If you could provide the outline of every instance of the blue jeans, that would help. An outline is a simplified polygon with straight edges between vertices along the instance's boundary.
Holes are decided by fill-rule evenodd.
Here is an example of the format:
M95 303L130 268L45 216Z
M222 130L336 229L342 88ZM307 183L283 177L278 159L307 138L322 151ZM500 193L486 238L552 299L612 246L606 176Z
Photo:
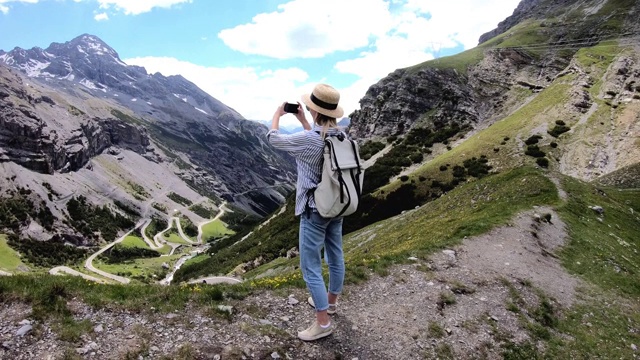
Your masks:
M302 274L315 305L317 311L327 310L329 306L326 287L322 274L322 264L321 251L324 245L325 251L325 257L329 270L329 286L328 291L337 295L341 293L343 285L345 272L344 258L342 246L342 217L332 218L324 218L316 212L311 212L309 218L303 213L300 218L299 244L300 254L300 265Z

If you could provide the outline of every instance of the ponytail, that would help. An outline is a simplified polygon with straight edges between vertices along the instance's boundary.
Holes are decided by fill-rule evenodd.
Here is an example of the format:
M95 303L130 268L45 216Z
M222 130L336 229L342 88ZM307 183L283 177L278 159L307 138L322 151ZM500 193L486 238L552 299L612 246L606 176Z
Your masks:
M332 128L337 128L337 122L336 118L330 117L326 115L319 113L317 113L315 121L316 123L317 124L322 126L321 134L321 138L324 140L329 129Z

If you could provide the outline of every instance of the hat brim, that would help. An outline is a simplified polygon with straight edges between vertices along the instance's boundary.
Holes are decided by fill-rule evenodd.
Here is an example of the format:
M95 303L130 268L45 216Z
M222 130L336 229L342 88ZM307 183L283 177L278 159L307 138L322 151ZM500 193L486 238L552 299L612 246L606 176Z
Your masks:
M306 106L315 111L324 115L334 118L340 118L344 115L344 111L342 107L338 105L336 109L332 110L326 109L319 106L312 102L310 98L311 94L304 94L301 99Z

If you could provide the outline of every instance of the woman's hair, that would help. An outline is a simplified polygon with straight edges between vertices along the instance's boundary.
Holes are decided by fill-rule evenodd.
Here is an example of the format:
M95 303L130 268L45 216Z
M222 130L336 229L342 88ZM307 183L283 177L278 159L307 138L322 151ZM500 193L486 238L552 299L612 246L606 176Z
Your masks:
M331 128L336 128L337 126L337 122L336 118L330 117L326 115L319 113L317 113L315 120L316 124L323 127L322 128L321 135L322 139L324 139L328 129Z

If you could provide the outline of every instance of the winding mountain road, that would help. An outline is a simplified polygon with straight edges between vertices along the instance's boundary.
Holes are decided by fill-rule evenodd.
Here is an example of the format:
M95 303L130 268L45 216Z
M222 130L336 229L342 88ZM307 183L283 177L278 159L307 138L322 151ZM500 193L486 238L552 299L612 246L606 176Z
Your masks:
M107 283L107 281L106 280L97 278L80 272L65 266L59 266L53 268L49 270L49 273L53 275L62 275L66 274L75 276L79 276L87 280L96 282L101 283Z
M146 229L150 224L152 220L151 219L147 219L141 229L141 232L143 239L150 249L154 250L158 250L164 246L157 238L157 234L154 236L153 241L146 236Z
M90 256L85 262L85 268L91 271L104 277L127 285L130 281L130 279L109 273L98 269L94 267L92 263L95 258L109 249L116 244L121 242L136 229L143 225L143 222L139 222L136 227L128 232L118 239L113 242L108 244L104 247L95 253Z
M92 255L86 260L84 265L86 269L108 279L124 284L130 283L130 279L103 271L94 267L93 262L97 257L122 241L136 229L140 228L143 239L150 249L157 250L161 248L166 244L172 247L171 254L162 256L167 256L172 255L181 244L168 242L162 238L162 235L171 228L174 222L181 238L190 244L203 244L202 235L202 229L204 225L219 219L227 212L232 211L225 207L226 201L219 206L220 212L212 219L199 223L197 241L196 243L184 234L179 217L170 217L166 228L154 235L153 240L146 235L146 229L151 223L152 219L142 219L137 223L135 227L116 240L108 244ZM85 274L65 266L59 266L49 270L49 273L55 275L68 275L79 276L87 280L94 281L100 283L107 283L106 280ZM190 281L189 283L202 283L211 284L224 283L233 284L242 282L242 280L236 278L221 276L211 276ZM179 259L171 273L159 283L169 285L173 279L173 275L186 261L204 251L202 247L188 255L184 256ZM11 275L11 273L5 272L0 270L0 275Z
M203 226L207 224L215 221L219 219L224 215L225 211L230 211L227 209L225 209L226 201L221 204L219 208L219 212L213 219L203 222L198 225L198 234L197 239L198 243L202 244L203 243L202 236L202 230Z

